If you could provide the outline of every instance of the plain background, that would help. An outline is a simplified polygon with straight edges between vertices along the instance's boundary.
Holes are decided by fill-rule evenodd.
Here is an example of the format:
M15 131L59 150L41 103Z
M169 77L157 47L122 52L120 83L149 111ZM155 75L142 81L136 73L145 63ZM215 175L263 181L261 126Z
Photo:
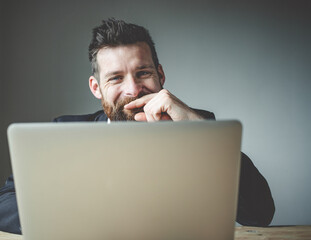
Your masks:
M276 205L276 212L272 225L293 224L311 224L311 173L311 129L310 125L311 75L311 1L294 0L290 1L194 1L148 1L144 0L120 1L27 1L1 0L0 9L0 106L1 110L0 127L0 180L2 185L11 172L6 137L6 127L13 122L51 121L54 117L65 114L79 114L90 113L100 109L100 104L92 95L88 87L88 80L90 69L87 53L92 28L100 24L101 20L110 17L114 17L145 26L150 32L156 44L159 58L167 77L165 87L189 105L193 107L213 111L218 119L239 119L243 124L243 150L252 160L269 182Z

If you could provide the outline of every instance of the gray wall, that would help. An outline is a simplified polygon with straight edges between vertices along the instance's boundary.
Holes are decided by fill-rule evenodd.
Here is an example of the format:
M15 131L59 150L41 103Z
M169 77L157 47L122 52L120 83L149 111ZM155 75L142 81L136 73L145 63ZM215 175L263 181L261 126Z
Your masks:
M50 121L53 117L63 114L77 114L88 113L99 109L100 105L89 92L87 81L90 71L87 55L87 49L91 35L91 29L103 19L112 16L143 25L149 29L157 46L159 57L167 76L166 87L191 106L213 111L219 119L239 118L244 125L243 140L243 151L250 156L252 160L269 182L276 204L276 213L272 224L311 224L311 192L310 188L311 150L310 104L311 96L311 63L310 1L166 1L125 1L1 1L1 46L0 105L1 109L0 128L0 154L1 160L0 173L1 183L10 173L9 160L6 141L6 129L9 123L24 121Z
M6 154L6 145L7 147L6 140L6 126L4 120L5 113L4 110L4 76L3 78L4 71L4 67L3 48L4 50L3 38L4 34L3 33L3 29L4 24L2 20L3 12L3 1L0 1L0 187L3 183L3 178L9 173L8 160Z

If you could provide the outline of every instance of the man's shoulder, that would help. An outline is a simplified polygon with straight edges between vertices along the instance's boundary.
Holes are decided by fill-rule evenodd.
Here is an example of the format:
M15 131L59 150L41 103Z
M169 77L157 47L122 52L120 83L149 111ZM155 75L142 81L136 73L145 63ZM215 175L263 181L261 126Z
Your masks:
M108 118L107 117L103 110L101 110L94 113L89 114L77 115L66 115L60 116L54 119L53 122L76 122L93 121L107 121Z

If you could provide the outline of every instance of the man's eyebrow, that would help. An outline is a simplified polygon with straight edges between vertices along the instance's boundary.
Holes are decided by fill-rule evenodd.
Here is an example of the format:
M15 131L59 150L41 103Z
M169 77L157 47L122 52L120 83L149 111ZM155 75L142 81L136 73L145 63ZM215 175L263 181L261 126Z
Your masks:
M152 68L154 69L155 67L151 64L149 65L142 65L136 68L138 70Z
M106 73L104 77L104 78L108 78L112 76L118 75L124 73L121 71L112 71L107 73ZM151 65L145 64L143 65L142 65L136 68L136 70L148 69L152 68L153 69L155 68L154 65L150 64Z

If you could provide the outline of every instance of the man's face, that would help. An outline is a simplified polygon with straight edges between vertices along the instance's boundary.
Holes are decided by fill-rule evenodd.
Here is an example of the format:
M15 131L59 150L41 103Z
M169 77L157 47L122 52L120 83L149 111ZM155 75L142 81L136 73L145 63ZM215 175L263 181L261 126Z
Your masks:
M136 99L148 94L157 92L161 90L165 80L164 72L160 64L157 70L154 64L149 46L144 42L138 42L138 43L113 47L105 47L99 50L97 55L97 59L100 83L98 87L98 80L93 76L90 77L90 88L95 97L101 99L104 110L109 118L112 120L134 120L135 113L143 110L138 108L137 111L130 111L122 109L124 105Z

